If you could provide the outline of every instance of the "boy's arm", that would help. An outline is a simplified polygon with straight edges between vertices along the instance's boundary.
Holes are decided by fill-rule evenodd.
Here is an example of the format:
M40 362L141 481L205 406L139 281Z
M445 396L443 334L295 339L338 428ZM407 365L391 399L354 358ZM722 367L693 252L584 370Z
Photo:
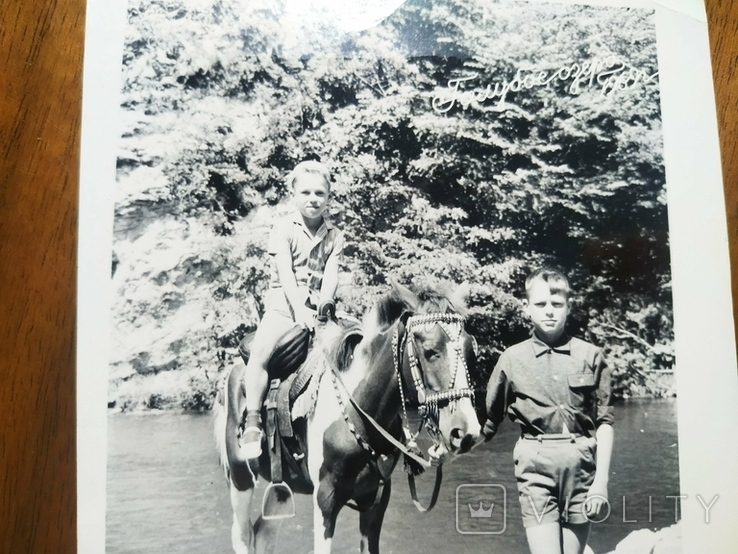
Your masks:
M295 316L295 321L299 324L304 324L311 328L314 324L314 314L306 305L307 295L298 288L292 264L292 257L290 251L289 244L284 237L277 236L271 241L270 248L274 257L274 261L281 286Z
M596 441L597 445L596 456L596 469L594 481L588 492L588 499L585 505L588 517L595 517L607 502L608 496L607 492L610 470L610 463L612 454L614 438L614 433L612 425L608 424L601 424L596 431Z
M487 419L482 430L482 436L486 442L491 439L497 431L499 425L504 419L509 402L510 391L507 371L510 365L507 356L503 353L495 367L491 375L487 386L486 401L485 403L487 415Z
M326 262L320 294L320 305L324 302L334 300L338 284L339 265L344 245L343 233L341 233L338 238L331 254Z
M597 392L596 437L597 446L596 459L596 469L594 481L588 493L588 499L586 506L588 516L595 516L607 502L608 495L607 491L610 471L610 463L612 454L614 437L613 423L614 423L611 386L612 376L612 370L605 362L602 352L598 350L595 359L595 375L598 386Z

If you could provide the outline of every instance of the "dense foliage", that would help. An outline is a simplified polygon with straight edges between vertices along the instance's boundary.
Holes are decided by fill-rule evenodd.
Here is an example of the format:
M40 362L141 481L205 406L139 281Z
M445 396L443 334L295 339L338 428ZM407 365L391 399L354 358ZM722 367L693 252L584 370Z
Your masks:
M642 10L483 0L410 0L380 24L364 31L344 32L341 21L314 14L289 17L287 3L225 0L131 0L123 63L123 129L118 165L114 274L117 293L114 304L116 346L111 371L111 405L160 407L176 403L193 410L210 407L219 375L233 357L238 339L258 322L266 279L265 248L270 222L288 208L284 176L299 160L317 157L335 174L331 216L348 234L339 300L346 311L360 315L392 279L409 285L438 280L469 284L470 327L482 347L476 379L481 388L501 349L526 336L528 328L520 310L522 282L529 271L543 263L558 265L570 276L575 294L569 330L604 347L615 374L617 395L666 394L674 361L667 218L653 13Z

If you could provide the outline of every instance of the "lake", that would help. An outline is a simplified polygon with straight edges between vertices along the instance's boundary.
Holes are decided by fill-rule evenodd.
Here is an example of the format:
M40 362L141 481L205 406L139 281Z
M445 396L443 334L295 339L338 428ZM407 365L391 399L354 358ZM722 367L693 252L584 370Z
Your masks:
M231 552L230 537L231 515L228 489L217 458L210 414L198 415L161 413L115 414L108 418L107 553L140 553L194 554ZM393 490L381 538L382 553L438 552L527 554L512 465L512 448L519 435L518 426L506 421L494 440L444 466L444 480L438 503L432 512L420 514L410 500L406 479L400 466L394 474ZM664 400L632 400L616 406L615 442L609 492L612 513L603 522L593 524L589 543L596 554L608 553L631 531L646 527L654 529L673 524L676 516L674 500L665 497L679 495L676 399ZM312 552L312 501L307 495L296 496L297 516L283 523L278 550L298 554ZM345 508L339 516L334 544L334 552L357 552L359 543L358 515ZM492 518L470 518L468 505L478 507L480 500L485 510L494 502ZM427 503L433 476L429 474L418 482L421 498ZM253 520L260 505L260 495L252 508Z

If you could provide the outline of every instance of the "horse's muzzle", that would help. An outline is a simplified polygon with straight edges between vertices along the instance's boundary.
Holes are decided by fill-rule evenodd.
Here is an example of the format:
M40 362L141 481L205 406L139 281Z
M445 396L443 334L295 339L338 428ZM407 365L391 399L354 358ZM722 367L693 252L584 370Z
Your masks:
M476 442L476 436L472 433L466 431L459 428L453 428L450 434L450 440L452 451L459 453L465 453L471 450Z

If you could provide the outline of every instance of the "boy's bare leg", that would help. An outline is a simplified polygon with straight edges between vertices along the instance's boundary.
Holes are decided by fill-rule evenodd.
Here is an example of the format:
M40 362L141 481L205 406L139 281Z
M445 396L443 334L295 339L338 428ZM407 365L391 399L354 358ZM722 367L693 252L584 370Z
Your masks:
M241 438L241 454L246 458L258 458L261 453L261 437L262 433L261 406L268 383L268 374L264 366L266 362L254 356L253 351L243 375L243 382L246 391L243 434Z
M562 525L556 522L544 524L526 528L526 534L531 554L583 554L585 549L591 523L577 524L566 523Z
M261 453L261 436L262 430L261 415L261 408L269 381L266 365L278 341L294 324L292 320L279 314L267 311L262 320L253 341L250 356L243 374L243 381L246 392L245 405L245 427L241 442L241 454L247 458L258 458Z
M562 554L562 526L557 522L551 522L525 528L527 540L531 554Z
M562 524L562 532L563 554L582 554L585 549L591 525L588 521L587 523L577 524L568 523Z
M247 392L245 402L246 411L260 411L261 407L269 380L268 373L265 368L265 359L257 359L257 357L252 355L244 371L243 380Z

